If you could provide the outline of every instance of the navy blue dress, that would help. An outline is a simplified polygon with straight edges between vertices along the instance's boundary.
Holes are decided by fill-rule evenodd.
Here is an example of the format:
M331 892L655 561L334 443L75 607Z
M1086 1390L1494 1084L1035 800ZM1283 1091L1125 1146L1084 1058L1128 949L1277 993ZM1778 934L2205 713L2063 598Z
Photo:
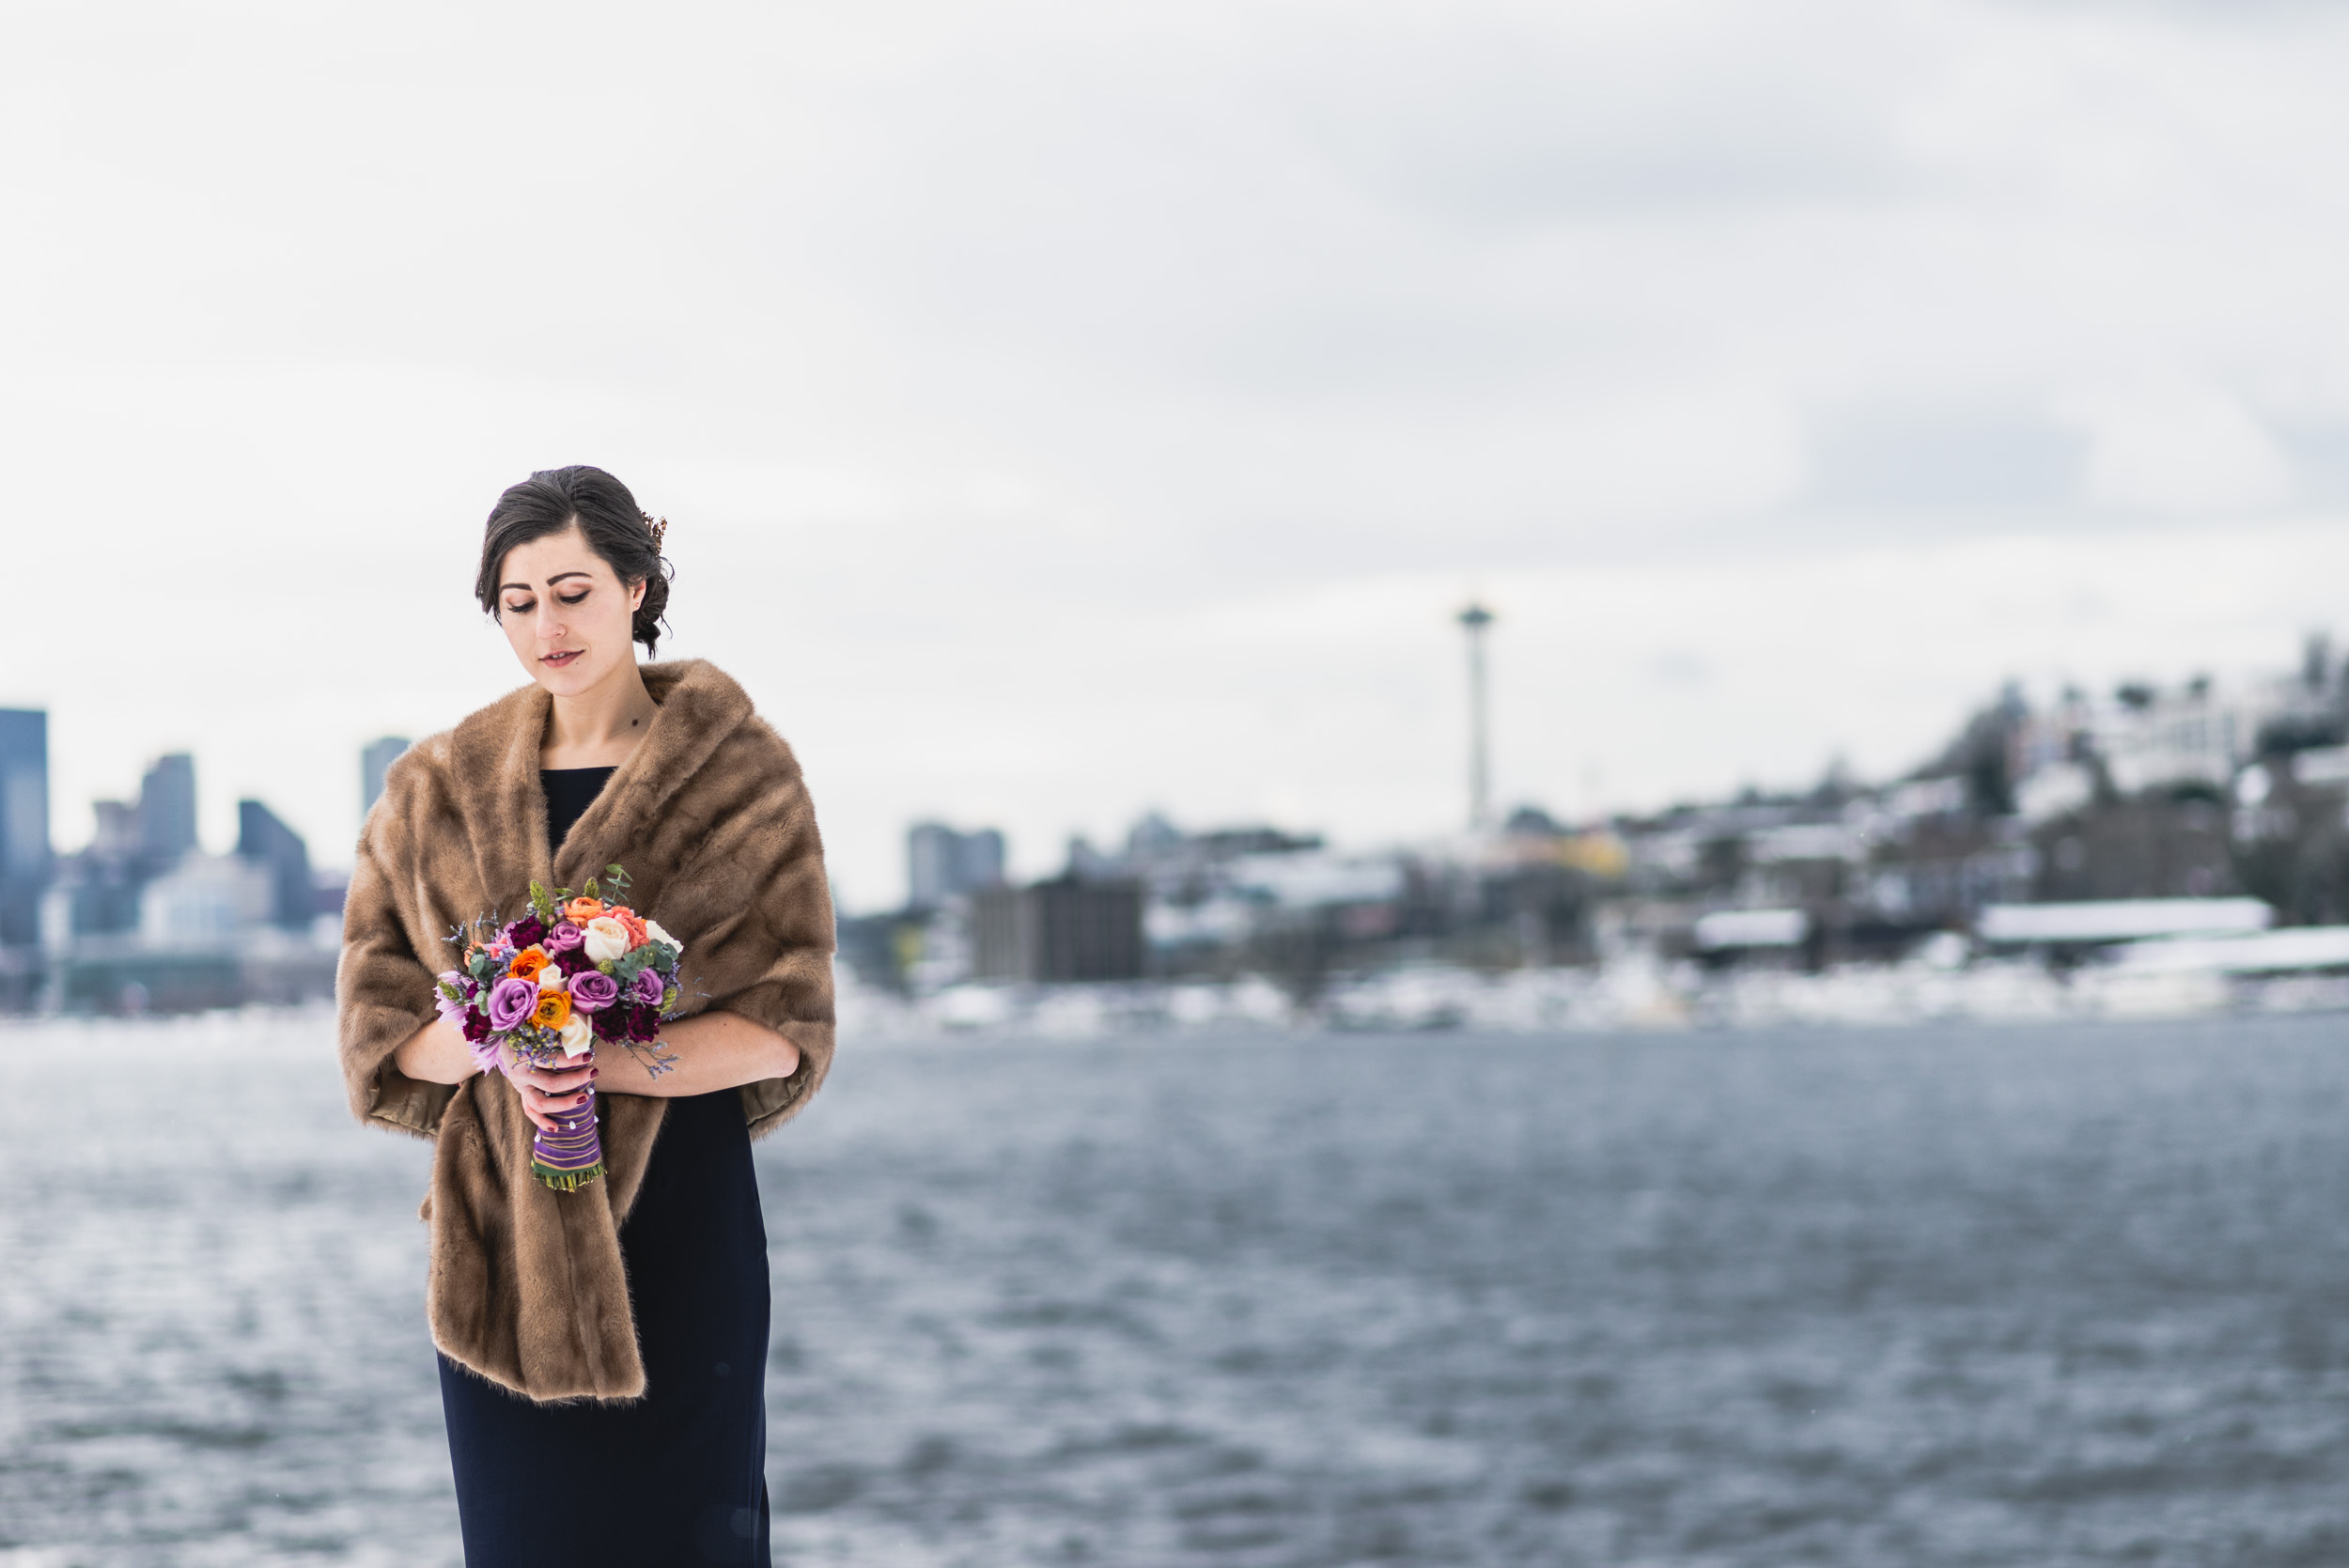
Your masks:
M764 1224L739 1091L731 1089L671 1101L635 1203L619 1233L646 1381L646 1397L631 1405L536 1405L440 1358L440 1375L468 1568L667 1568L671 1565L749 1564L770 1568L763 1399L770 1306ZM609 779L613 768L543 770L551 844L556 846Z

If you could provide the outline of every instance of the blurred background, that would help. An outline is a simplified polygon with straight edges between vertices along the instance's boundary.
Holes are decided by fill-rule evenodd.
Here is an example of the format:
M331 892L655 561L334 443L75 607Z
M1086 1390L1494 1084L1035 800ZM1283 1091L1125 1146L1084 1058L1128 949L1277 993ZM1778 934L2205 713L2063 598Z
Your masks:
M2349 16L2318 3L1454 4L916 5L17 7L0 113L0 435L12 635L0 665L0 1005L15 1174L51 1195L0 1252L0 1561L364 1560L376 1516L325 1482L334 1525L182 1509L155 1480L202 1453L248 1477L334 1409L402 1409L415 1535L385 1560L446 1560L445 1486L419 1320L386 1308L381 1389L292 1374L267 1265L219 1284L169 1417L108 1358L142 1318L118 1204L136 1183L68 1084L88 1049L148 1063L147 1094L204 1094L201 1052L318 1078L350 846L391 757L521 679L469 590L489 505L534 468L596 462L671 522L673 656L711 658L741 679L807 767L841 908L843 1074L799 1142L765 1146L780 1268L836 1337L777 1355L775 1407L839 1412L863 1366L999 1322L1001 1368L1044 1366L1098 1329L1132 1353L1082 1389L997 1376L954 1425L871 1416L855 1456L776 1461L802 1557L864 1560L2312 1561L2344 1557L2342 1365L2318 1303L2349 1271L2297 1221L2348 1192L2323 1129L2344 1087L2327 1049L2349 997ZM268 1212L385 1230L384 1289L414 1290L412 1151L351 1146L323 1079L286 1097L282 1149L174 1148ZM1263 1170L1302 1210L1171 1180L1159 1140L1194 1138L1239 1171L1301 1126L1295 1159L1418 1163L1437 1188L1382 1195ZM1365 1338L1518 1345L1547 1393L1504 1420L1360 1361ZM1303 1313L1272 1340L1229 1343L1215 1262L1331 1235L1328 1271L1233 1291ZM1002 1157L964 1074L977 1044L1052 1109ZM1693 1151L1749 1135L1791 1208L1736 1210ZM1355 1081L1443 1049L1463 1076L1413 1121ZM1011 1461L974 1456L1061 1399L1119 1413ZM1087 1152L1113 1134L1133 1213L1072 1226ZM789 1192L853 1177L887 1244L824 1230ZM1247 1424L1317 1367L1345 1397L1283 1436ZM1769 1463L1726 1471L1694 1405L1726 1399ZM1262 1099L1169 1111L1192 1053ZM842 1129L888 1126L885 1106L939 1141L883 1168ZM1221 1417L1149 1404L1167 1364L1226 1390ZM1846 1423L1804 1471L1766 1436L1837 1407ZM934 1199L985 1169L997 1218L957 1232ZM992 1304L930 1296L946 1234ZM1972 1254L2025 1282L1993 1300L1952 1284ZM1372 1276L1394 1284L1382 1327L1338 1322ZM1890 1192L1941 1193L1950 1212L1910 1234ZM1719 1336L1705 1395L1670 1348ZM1403 1486L1409 1517L1346 1511Z

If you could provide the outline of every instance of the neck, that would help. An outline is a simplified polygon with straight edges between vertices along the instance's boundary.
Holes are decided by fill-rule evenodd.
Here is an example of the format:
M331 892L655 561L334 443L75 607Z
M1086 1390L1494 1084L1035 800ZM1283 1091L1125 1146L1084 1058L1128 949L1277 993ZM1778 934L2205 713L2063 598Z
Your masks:
M645 737L658 709L646 686L638 665L631 657L591 689L570 696L554 695L539 761L542 768L555 768L617 766Z

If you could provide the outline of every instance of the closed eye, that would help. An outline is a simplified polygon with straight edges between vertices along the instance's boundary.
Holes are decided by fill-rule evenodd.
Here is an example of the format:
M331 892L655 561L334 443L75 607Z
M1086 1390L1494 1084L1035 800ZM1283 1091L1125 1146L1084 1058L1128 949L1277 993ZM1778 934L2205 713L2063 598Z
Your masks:
M521 614L530 613L537 607L535 600L508 601L503 608L505 613ZM578 605L588 596L590 590L583 590L575 596L555 595L558 601L567 606Z

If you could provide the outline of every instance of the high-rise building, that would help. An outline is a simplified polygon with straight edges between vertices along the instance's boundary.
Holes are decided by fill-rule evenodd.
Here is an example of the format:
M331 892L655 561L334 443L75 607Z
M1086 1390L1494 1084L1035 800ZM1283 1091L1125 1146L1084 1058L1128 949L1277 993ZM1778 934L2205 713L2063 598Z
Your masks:
M294 930L307 930L315 914L316 896L304 841L260 801L249 799L239 801L240 826L237 856L265 870L271 888L271 922Z
M143 856L155 869L166 869L196 847L198 841L194 771L191 754L174 753L159 757L144 777L136 807L140 849Z
M119 800L99 800L92 802L96 828L89 850L100 858L114 862L128 862L136 859L140 846L138 817L134 805Z
M983 829L963 835L958 859L961 885L967 891L976 891L1003 884L1005 874L1005 841L1001 831L993 829Z
M391 764L409 748L412 742L405 737L384 737L371 743L362 751L362 766L363 817L369 811L382 793L385 776Z
M50 873L48 776L45 710L0 709L0 945L31 945L39 939L39 900Z
M966 833L934 822L914 825L908 833L908 867L909 907L916 908L936 908L948 899L1002 885L1004 874L1005 842L998 830L985 829Z

